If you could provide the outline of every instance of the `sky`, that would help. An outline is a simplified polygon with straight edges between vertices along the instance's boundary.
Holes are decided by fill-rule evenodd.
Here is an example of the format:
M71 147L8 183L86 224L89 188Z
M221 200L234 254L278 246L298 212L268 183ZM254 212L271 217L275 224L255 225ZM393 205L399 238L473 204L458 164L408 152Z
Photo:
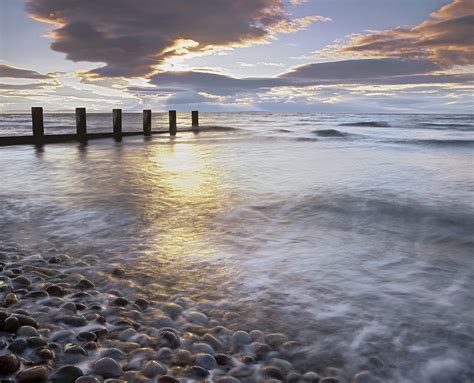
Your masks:
M76 107L86 107L89 111L105 112L121 107L126 111L155 110L250 111L347 113L472 113L474 76L474 0L129 0L0 0L0 113L28 111L31 106L43 106L46 111L71 111Z

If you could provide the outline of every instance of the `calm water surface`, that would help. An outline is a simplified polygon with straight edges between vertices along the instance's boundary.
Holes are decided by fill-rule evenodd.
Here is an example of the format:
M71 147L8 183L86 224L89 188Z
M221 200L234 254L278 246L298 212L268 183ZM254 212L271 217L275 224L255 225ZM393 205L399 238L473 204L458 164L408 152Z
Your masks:
M306 350L297 363L320 371L329 366L343 369L349 374L368 368L386 382L470 382L474 377L474 311L473 274L474 175L473 171L474 123L472 116L422 115L340 115L245 113L201 114L201 124L214 127L198 134L181 133L174 139L164 136L126 138L119 143L109 139L92 141L88 145L68 144L47 145L42 149L26 146L0 148L0 238L18 241L26 249L37 251L53 246L79 257L88 254L102 255L105 267L111 259L126 264L134 284L152 296L167 294L186 294L197 300L206 313L218 315L236 311L235 326L285 332L304 344ZM30 134L30 118L24 115L0 115L0 135ZM46 133L73 132L74 115L47 115ZM111 131L111 115L88 115L89 131ZM125 114L124 130L140 130L141 114ZM166 129L165 114L155 114L154 129ZM189 126L188 115L178 115L179 125Z

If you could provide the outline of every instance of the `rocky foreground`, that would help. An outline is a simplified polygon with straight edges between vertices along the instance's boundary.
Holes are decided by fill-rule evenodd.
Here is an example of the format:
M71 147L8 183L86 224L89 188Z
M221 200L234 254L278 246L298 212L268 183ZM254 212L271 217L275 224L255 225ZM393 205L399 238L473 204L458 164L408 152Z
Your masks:
M65 254L26 254L11 246L3 245L0 249L0 382L30 383L34 382L83 383L157 382L166 383L199 381L229 383L246 382L308 382L335 383L340 381L333 377L322 377L315 372L300 373L295 370L288 359L299 344L288 340L284 334L265 334L260 331L231 331L222 325L224 320L211 319L203 313L193 309L193 301L184 297L160 301L150 301L131 292L125 295L120 292L121 280L124 284L124 291L131 291L126 285L126 272L122 267L112 265L99 273L99 257L88 256L78 261ZM112 280L114 289L104 282L104 278Z

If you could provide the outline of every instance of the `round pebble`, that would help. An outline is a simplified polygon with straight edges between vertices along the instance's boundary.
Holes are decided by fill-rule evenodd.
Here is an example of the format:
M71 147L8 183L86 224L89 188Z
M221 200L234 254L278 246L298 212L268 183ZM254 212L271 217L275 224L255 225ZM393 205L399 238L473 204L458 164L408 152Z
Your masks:
M62 297L64 294L64 290L60 286L54 285L48 286L45 290L49 295L57 297Z
M81 369L75 366L71 365L65 365L67 366L60 367L50 378L51 382L54 383L73 383L75 382L77 378L82 377L83 373Z
M143 310L149 307L150 303L149 301L143 298L138 298L134 303Z
M18 328L20 327L20 323L17 317L13 316L9 316L4 322L3 327L4 332L15 333Z
M55 355L54 351L48 348L41 348L36 351L36 355L41 359L47 360L51 360L54 359Z
M114 299L112 303L113 305L118 306L124 307L130 303L128 299L121 297L117 297L119 298Z
M87 376L83 376L76 379L75 383L100 383L99 379L95 378L96 377Z
M86 350L82 347L78 345L74 344L67 344L64 348L64 353L68 354L81 355L87 356L88 354Z
M243 331L236 331L232 336L231 340L232 346L233 344L234 349L239 349L245 345L249 344L252 340L250 336L247 332Z
M109 357L104 357L99 359L93 363L93 368L96 373L106 378L119 378L122 372L122 368L119 363L118 363L113 359Z
M43 382L47 380L48 373L48 369L44 366L33 366L35 367L28 368L24 370L17 374L17 383L34 383Z
M30 286L31 285L31 281L27 278L23 276L19 276L12 279L12 282L18 285L26 286Z
M167 370L167 368L159 362L151 360L151 361L146 362L143 368L143 373L146 377L150 378L154 378L158 375L162 375L166 374Z
M303 376L304 381L306 382L313 383L317 383L320 381L321 377L320 375L315 372L310 371L310 372L305 373Z
M184 309L180 305L173 303L166 303L161 307L163 311L164 311L170 315L173 319L175 319L182 313Z
M90 289L95 287L94 283L93 283L87 279L82 279L78 282L77 287L84 289Z
M14 352L18 354L20 354L24 351L25 351L28 346L28 343L26 339L22 338L18 338L11 343L8 348L9 350Z
M84 332L82 332L78 334L77 338L78 340L87 341L93 341L97 339L97 337L95 333L88 331Z
M170 347L174 349L179 347L180 345L180 340L176 333L175 334L174 330L168 329L164 329L159 333L160 338L166 341Z
M216 359L212 355L204 353L198 353L195 360L195 365L199 366L205 369L210 370L216 368L217 368L217 363Z
M340 380L338 378L332 377L324 377L326 378L322 378L319 382L320 383L340 383Z
M3 305L4 307L8 307L18 302L18 298L16 294L14 293L10 293L6 295L3 301Z
M197 379L201 379L205 378L209 375L209 371L199 366L190 366L186 371L187 376L188 376L191 378Z
M283 373L281 370L274 366L267 366L262 371L264 375L268 377L273 378L280 380L284 380L284 378L285 378Z
M179 383L181 382L177 379L171 376L170 376L165 375L158 378L158 383Z
M7 353L7 354L0 355L0 375L7 375L15 372L19 369L20 365L20 361L18 357L15 355L11 353Z
M36 329L34 327L30 326L22 326L18 328L16 332L16 335L20 337L34 337L38 335L38 333Z

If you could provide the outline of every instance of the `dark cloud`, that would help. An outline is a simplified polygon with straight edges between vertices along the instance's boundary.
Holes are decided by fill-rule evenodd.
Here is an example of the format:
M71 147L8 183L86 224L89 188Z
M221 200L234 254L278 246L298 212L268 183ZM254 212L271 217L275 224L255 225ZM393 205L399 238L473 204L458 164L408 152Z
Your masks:
M161 63L168 57L190 52L202 52L218 47L236 46L262 42L277 32L291 32L305 27L314 21L325 19L317 16L311 16L290 20L283 0L201 0L197 1L181 0L166 1L148 0L107 0L95 1L73 0L27 0L27 12L38 20L54 24L58 27L51 33L55 41L51 44L52 49L66 54L68 59L75 61L85 61L106 63L101 67L91 72L103 76L121 76L130 77L147 75L153 72L155 66Z
M440 69L439 65L433 62L425 60L409 60L390 58L385 59L370 59L348 60L333 62L308 64L294 68L293 70L280 76L280 78L299 80L316 80L331 81L335 80L339 81L356 80L381 79L388 77L425 73L429 73L434 71Z
M221 96L225 96L258 91L280 87L299 87L321 85L384 85L432 83L463 83L474 80L474 74L431 74L440 68L437 64L424 60L390 59L371 59L349 60L327 63L314 63L297 67L274 78L237 78L221 74L193 71L173 71L158 73L150 78L150 84L156 87L137 87L129 88L129 91L136 93L161 93L183 91L189 90Z
M0 64L0 78L15 78L38 79L48 79L52 78L48 75L43 75L35 71L24 69L18 68L10 65L4 64Z
M0 83L0 90L4 91L9 90L29 90L42 89L46 88L51 85L38 83L20 84L8 84Z
M346 53L353 53L371 56L415 58L429 60L448 67L456 65L474 65L474 35L473 31L474 19L474 0L455 0L432 14L429 19L412 28L395 28L376 32L365 35L358 35L352 38L348 44L337 49Z
M163 87L169 87L191 89L200 92L204 92L219 95L228 95L257 89L268 88L285 85L289 83L279 78L248 78L240 79L220 74L194 71L171 71L159 73L151 77L150 83L157 86L161 89Z

